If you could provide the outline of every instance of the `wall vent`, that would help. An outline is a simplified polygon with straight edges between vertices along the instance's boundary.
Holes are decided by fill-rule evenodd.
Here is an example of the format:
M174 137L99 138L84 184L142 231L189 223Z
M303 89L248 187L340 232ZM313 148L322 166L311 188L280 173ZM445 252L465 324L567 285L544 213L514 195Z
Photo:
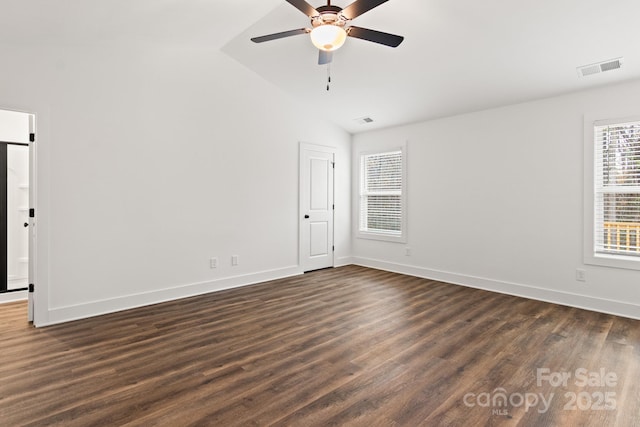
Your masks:
M585 77L591 75L613 70L620 69L623 63L623 58L621 57L619 58L613 59L605 61L598 63L577 67L577 72L580 77Z
M372 118L368 117L360 117L362 118L353 119L360 124L365 124L372 123L374 120Z

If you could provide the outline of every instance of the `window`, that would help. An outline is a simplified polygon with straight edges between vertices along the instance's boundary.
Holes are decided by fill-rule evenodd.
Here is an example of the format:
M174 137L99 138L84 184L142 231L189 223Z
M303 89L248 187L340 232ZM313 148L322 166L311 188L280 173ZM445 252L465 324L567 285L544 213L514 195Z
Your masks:
M371 153L365 153L360 155L360 195L359 218L359 237L402 242L406 242L405 199L404 191L405 183L405 161L402 147L390 151Z
M592 221L586 222L592 229L588 239L591 248L584 248L589 251L586 258L595 264L640 269L640 119L614 120L593 122L593 132L592 193L589 198L592 212Z

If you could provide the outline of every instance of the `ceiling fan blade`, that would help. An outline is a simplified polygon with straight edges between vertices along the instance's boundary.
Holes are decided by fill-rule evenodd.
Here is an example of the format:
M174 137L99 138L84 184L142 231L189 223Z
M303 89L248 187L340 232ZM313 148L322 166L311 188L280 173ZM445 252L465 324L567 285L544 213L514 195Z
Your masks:
M380 5L389 0L356 0L348 6L342 10L341 14L348 19L353 19Z
M347 29L347 35L353 37L377 43L396 48L404 39L404 37L392 34L369 29L358 27L352 26Z
M318 16L319 14L316 9L304 0L285 0L289 3L305 14L309 17Z
M323 65L331 63L332 61L333 52L330 52L319 49L319 52L318 65Z
M299 29L281 32L263 36L251 38L251 42L252 41L256 43L260 43L273 40L287 37L301 34L305 34L311 31L305 28Z

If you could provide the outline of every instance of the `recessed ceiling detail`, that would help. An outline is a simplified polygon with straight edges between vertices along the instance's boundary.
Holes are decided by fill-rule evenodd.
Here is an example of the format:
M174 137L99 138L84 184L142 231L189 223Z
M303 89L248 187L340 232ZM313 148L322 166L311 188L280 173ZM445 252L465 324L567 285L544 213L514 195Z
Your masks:
M622 57L613 59L593 64L577 67L578 75L581 77L585 77L591 75L597 74L608 71L619 69L622 67L623 59Z
M360 124L365 124L372 123L374 120L372 118L368 117L360 117L362 118L357 118L353 120Z

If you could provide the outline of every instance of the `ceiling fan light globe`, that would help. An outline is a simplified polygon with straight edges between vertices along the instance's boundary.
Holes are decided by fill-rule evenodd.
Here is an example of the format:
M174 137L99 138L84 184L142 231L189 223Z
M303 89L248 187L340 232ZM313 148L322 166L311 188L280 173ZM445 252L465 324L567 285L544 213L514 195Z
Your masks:
M346 31L341 27L336 25L326 24L315 27L310 33L311 41L318 49L330 52L339 49L345 42L347 35Z

